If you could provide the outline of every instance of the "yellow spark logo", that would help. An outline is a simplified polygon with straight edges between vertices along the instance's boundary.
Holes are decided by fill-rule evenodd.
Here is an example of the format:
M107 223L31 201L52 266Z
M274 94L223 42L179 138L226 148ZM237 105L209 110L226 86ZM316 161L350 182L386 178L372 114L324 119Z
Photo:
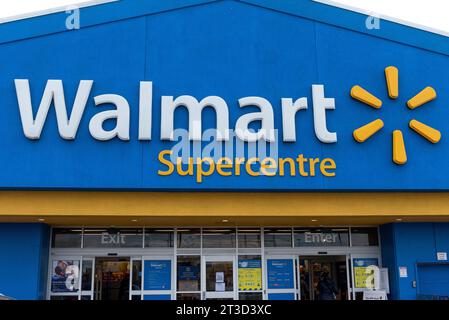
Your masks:
M407 161L407 155L402 132L399 130L394 130L392 135L393 143L393 148L392 152L393 162L399 165L404 165ZM440 141L441 137L441 132L425 124L414 119L409 122L409 127L414 131L432 143L436 143ZM380 118L373 121L353 131L353 137L357 142L362 143L384 127L384 123ZM382 101L366 90L357 85L351 88L351 97L371 107L378 109L382 108ZM390 66L385 69L385 74L389 97L396 100L399 96L398 69L394 66ZM412 110L425 104L433 100L438 96L432 87L427 87L407 102L408 108Z

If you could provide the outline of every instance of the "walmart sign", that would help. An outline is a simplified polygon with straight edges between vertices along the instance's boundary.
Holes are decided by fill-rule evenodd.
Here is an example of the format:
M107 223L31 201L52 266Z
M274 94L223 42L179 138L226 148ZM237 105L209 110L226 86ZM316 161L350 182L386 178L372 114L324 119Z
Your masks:
M7 189L53 189L291 191L379 191L449 190L449 145L446 141L447 132L449 93L446 76L449 72L449 56L402 43L314 20L235 2L228 1L182 9L97 23L73 32L47 33L15 41L0 43L0 61L4 62L0 71L0 187Z
M29 81L25 79L16 79L15 83L18 102L24 135L30 139L39 139L41 135L51 104L55 106L56 119L60 137L67 140L75 139L94 81L90 80L80 81L71 113L69 118L65 98L62 80L48 80L35 118L31 99ZM167 140L174 141L174 117L175 109L179 107L187 107L189 123L188 127L190 140L202 141L202 112L205 107L212 107L216 113L217 133L217 140L226 141L230 140L229 117L229 108L224 99L218 96L208 96L199 102L194 96L185 95L175 98L171 96L161 96L161 140ZM105 94L93 97L96 106L107 104L113 105L116 109L101 112L92 117L89 123L89 131L93 138L102 141L110 140L116 137L125 141L130 140L130 107L126 98L117 94ZM276 142L275 133L273 107L269 101L261 97L245 97L238 100L240 108L251 106L259 107L259 111L243 115L236 121L235 131L240 139L247 142L255 142L262 139L269 142ZM334 99L324 98L324 85L312 85L314 125L316 136L322 143L337 143L337 135L328 131L326 124L326 109L335 109ZM150 141L152 137L152 110L153 82L140 82L138 139L142 141ZM294 100L290 98L282 98L283 141L296 142L296 129L295 116L298 111L308 109L307 97ZM117 123L112 130L105 130L103 126L106 121L112 119ZM260 120L261 128L255 132L250 130L250 123Z

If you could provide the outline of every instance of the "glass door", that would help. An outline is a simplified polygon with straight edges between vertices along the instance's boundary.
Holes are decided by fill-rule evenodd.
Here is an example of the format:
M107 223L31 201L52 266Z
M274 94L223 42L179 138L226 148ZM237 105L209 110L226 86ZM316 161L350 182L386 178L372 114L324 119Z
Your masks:
M130 286L129 290L130 294L130 300L141 300L142 298L142 257L133 257L131 258L130 277Z
M300 294L301 300L348 300L348 279L347 260L346 256L343 255L339 256L311 256L307 257L301 256L299 258L299 278Z
M94 300L129 300L130 265L130 257L97 257L95 260Z
M91 258L83 257L81 265L81 300L93 300L94 296L94 277L95 263L95 259Z
M235 256L204 256L202 267L202 275L203 279L202 284L203 300L236 300L236 289L235 280L237 277L236 275Z
M290 256L266 256L266 285L267 290L266 295L268 300L297 300L298 287L295 271L295 265L297 265L297 261L296 257Z

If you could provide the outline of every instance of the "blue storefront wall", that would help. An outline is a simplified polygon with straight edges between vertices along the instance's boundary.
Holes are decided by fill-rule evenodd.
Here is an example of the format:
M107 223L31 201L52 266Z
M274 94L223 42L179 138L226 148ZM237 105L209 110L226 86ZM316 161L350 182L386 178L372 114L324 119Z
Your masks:
M184 1L128 0L83 9L80 30L65 30L66 12L3 24L0 28L0 59L4 62L0 74L2 105L0 109L0 150L14 150L0 154L0 187L17 189L124 190L167 190L328 191L449 190L449 169L445 160L449 155L449 144L445 138L435 144L424 139L409 128L408 121L415 118L447 134L449 92L447 84L449 69L448 52L434 52L449 46L448 38L385 21L377 33L365 29L365 15L330 7L311 1ZM172 149L178 142L161 139L162 97L178 97L188 95L200 100L210 96L220 96L226 103L229 113L228 127L233 130L241 117L261 110L254 104L241 108L238 100L244 97L256 96L268 100L272 108L274 129L279 130L277 157L294 158L301 154L308 158L331 159L336 163L335 176L314 175L307 178L294 174L254 177L243 170L240 175L223 176L215 172L199 183L192 175L159 174L167 168L158 160L159 152ZM51 106L39 139L29 139L24 134L14 80L29 80L34 118L49 79L62 80L67 110L71 110L81 80L92 80L93 85L74 140L61 139L57 123L55 107ZM95 104L94 98L105 94L121 95L129 104L130 140L115 138L107 141L95 139L90 133L90 120L100 113L117 109L113 104ZM335 98L335 109L326 112L328 130L337 134L336 143L322 143L315 133L312 85L324 85L326 98ZM139 81L153 82L152 119L144 123L152 125L152 141L139 141ZM309 101L308 108L299 112L295 119L296 142L283 140L282 98L297 100L304 97ZM393 164L391 152L392 130L402 130L407 147L407 166ZM351 97L350 92L354 85L362 85L385 103L381 110L364 105ZM353 130L379 118L385 125L372 139L361 144L354 139ZM432 86L438 94L437 99L413 111L406 107L406 102L427 86ZM389 98L385 80L386 66L397 66L400 76L400 97L395 100ZM189 115L185 108L178 108L173 120L175 129L188 129ZM206 107L200 122L203 130L216 128L216 112ZM105 129L112 130L116 121L111 117L105 124ZM201 145L204 151L211 145L208 137ZM257 131L260 126L259 121L253 121L250 126ZM198 4L175 10L189 4Z
M409 300L420 299L438 296L449 296L449 261L438 261L437 253L449 252L449 223L394 223L380 226L383 267L389 268L390 284L390 299L399 300ZM50 227L44 224L2 223L0 227L0 293L19 299L45 299L47 277ZM407 268L407 277L400 277L400 268Z
M174 191L178 190L287 191L449 191L449 145L446 138L433 145L409 129L408 119L417 118L447 134L448 102L449 42L446 37L385 21L380 30L366 30L365 15L330 7L311 1L244 0L240 1L174 0L128 0L82 9L82 29L74 31L66 30L66 12L2 24L0 31L0 58L5 61L0 76L2 103L0 110L1 188L10 189ZM257 109L241 110L237 99L249 96L261 96L272 103L275 129L283 129L281 98L307 98L311 105L297 116L298 142L280 142L278 152L280 157L296 157L299 151L307 157L334 159L339 168L335 177L261 176L256 178L246 173L226 177L215 174L198 184L192 177L159 175L158 153L172 148L175 142L161 140L161 96L190 95L199 99L214 95L222 97L228 104L231 130L240 117ZM437 252L449 252L449 224L445 223L388 224L381 227L383 264L390 268L392 299L414 299L420 294L445 294L445 282L435 280L447 275L448 265L437 261ZM20 299L44 299L49 245L49 227L41 224L0 224L0 293ZM34 113L38 107L47 81L54 78L63 81L67 109L71 109L80 80L93 80L94 84L75 141L61 140L53 106L39 140L25 138L17 101L15 79L29 79ZM130 103L130 140L98 141L89 132L89 120L105 108L96 107L94 97L105 94L120 94ZM315 134L311 87L322 83L327 97L335 98L336 109L328 112L328 129L338 133L338 143L322 144ZM153 81L153 140L138 141L139 81ZM391 132L397 129L404 131L409 161L406 166L396 166L391 159ZM385 104L381 111L364 106L350 96L351 87L359 84L376 94ZM363 146L353 139L353 130L378 118L385 121L385 128ZM434 86L439 98L422 108L411 111L406 107L406 101L428 85ZM390 99L386 88L384 72L386 66L396 66L400 73L400 98L396 101ZM216 115L205 109L202 120L203 130L216 127ZM188 114L184 109L177 111L174 128L187 128ZM399 267L407 268L407 277L399 277Z
M34 300L45 299L49 248L50 227L44 224L4 223L0 225L0 293L16 299L27 300Z
M449 223L395 223L381 226L380 230L381 234L382 258L383 266L389 268L391 299L400 300L410 300L428 298L434 298L444 296L449 296L449 281L442 281L449 278L449 265L448 261L438 261L437 257L437 253L449 252ZM407 270L407 276L400 276L400 269Z

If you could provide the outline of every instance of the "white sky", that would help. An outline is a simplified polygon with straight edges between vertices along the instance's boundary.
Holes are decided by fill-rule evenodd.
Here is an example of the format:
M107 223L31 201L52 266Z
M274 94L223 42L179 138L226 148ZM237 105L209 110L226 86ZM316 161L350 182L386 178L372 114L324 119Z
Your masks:
M449 35L449 1L445 0L319 0L317 1L339 3L346 6L350 6L364 12L370 12L380 14L381 18L391 17L398 20L423 26L427 29L434 30ZM95 2L87 0L0 0L0 22L15 16L27 15L33 12L51 9L58 8L78 3ZM101 0L96 2L103 2Z
M37 11L45 10L51 8L59 7L81 2L83 2L79 0L0 0L0 18L3 18L20 15L26 13Z
M359 9L360 12L373 14L379 14L381 18L393 18L392 21L403 22L428 30L444 34L449 36L449 1L445 0L316 0L320 2L339 4L348 7Z
M113 1L115 0L0 0L0 23L3 22L13 20L25 16L25 17L31 15L36 12L49 10L53 11L56 9L59 9L55 11L65 11L69 6L73 5L78 4L82 6L87 5L94 3L99 3Z

